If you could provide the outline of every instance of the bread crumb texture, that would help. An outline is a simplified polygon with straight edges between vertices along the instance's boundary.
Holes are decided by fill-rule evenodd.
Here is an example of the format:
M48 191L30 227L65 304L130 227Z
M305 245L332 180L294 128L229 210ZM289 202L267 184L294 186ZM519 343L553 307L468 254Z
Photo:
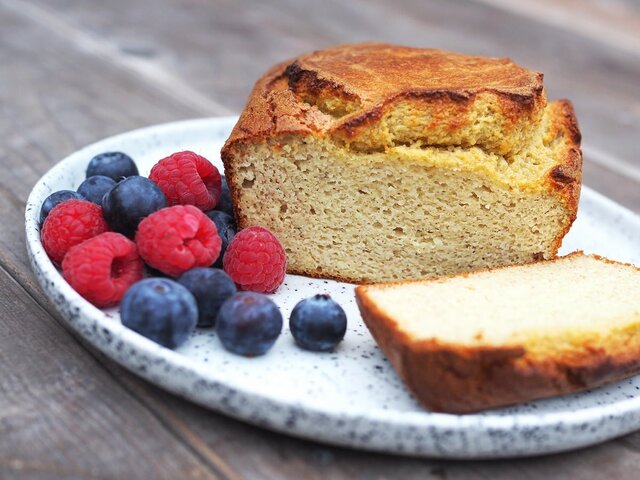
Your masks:
M558 259L422 281L361 286L356 289L356 297L364 320L379 345L418 400L432 410L464 413L593 388L636 374L640 369L640 269L601 258L576 253Z
M509 267L423 282L408 282L376 287L367 287L367 294L381 314L393 320L399 332L417 342L436 339L443 344L471 347L524 347L529 356L546 357L558 351L570 351L587 344L591 347L608 345L608 338L618 338L621 348L632 335L640 332L640 271L632 266L604 261L596 257L580 255L571 255L552 262L538 262L528 265Z
M339 47L306 55L274 67L257 84L242 115L222 152L240 227L260 225L272 230L286 247L290 272L357 282L368 282L432 277L500 265L552 258L575 217L581 177L580 137L572 107L568 101L546 103L541 74L523 69L509 60L465 56L437 50L405 48L379 44L364 44Z

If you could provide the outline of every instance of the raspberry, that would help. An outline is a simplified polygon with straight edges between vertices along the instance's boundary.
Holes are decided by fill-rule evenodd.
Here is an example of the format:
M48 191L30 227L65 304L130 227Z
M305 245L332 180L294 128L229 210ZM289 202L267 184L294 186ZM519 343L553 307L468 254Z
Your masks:
M86 198L81 194L77 192L68 190L60 190L62 191L57 191L48 196L44 201L41 207L40 216L40 225L42 225L44 221L52 209L56 206L63 202L71 199L82 200L86 200Z
M140 254L148 265L170 276L177 277L188 270L195 267L208 267L215 262L220 253L222 243L214 223L202 211L191 205L180 205L165 208L151 214L140 223L135 238Z
M240 290L246 290L263 293L274 293L283 282L286 270L286 254L279 240L267 229L257 226L252 226L243 230L236 235L228 246L223 259L223 269L234 281Z
M159 161L151 170L149 178L158 185L165 195L169 206L176 205L194 205L204 211L214 208L218 202L221 194L221 177L219 171L205 158L191 151L184 151L175 153Z
M135 243L121 234L113 232L105 232L69 249L62 263L63 276L68 283L82 296L97 307L107 307L117 304L131 285L143 278L143 262L138 253Z
M88 201L80 200L68 200L54 207L45 219L41 233L41 239L45 250L55 264L59 265L70 248L109 230L108 225L103 217L101 207Z

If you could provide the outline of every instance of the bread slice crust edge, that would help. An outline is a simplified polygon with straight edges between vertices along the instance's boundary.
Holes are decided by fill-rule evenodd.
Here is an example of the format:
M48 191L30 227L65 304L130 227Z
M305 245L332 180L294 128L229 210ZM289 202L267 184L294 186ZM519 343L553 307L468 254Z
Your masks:
M546 358L531 356L524 345L484 346L457 345L430 340L414 340L396 327L396 322L377 307L367 292L368 288L419 282L436 282L446 278L474 276L478 271L441 278L404 282L358 286L355 290L356 300L366 326L409 390L422 405L431 411L458 414L467 414L580 391L607 385L640 372L640 323L632 332L626 331L617 332L609 339L612 346L605 351L599 343L586 341L577 352L561 352ZM595 255L590 256L615 265L624 265L639 270L633 265L617 262ZM487 269L482 272L510 268L506 266ZM575 252L563 258L584 254Z

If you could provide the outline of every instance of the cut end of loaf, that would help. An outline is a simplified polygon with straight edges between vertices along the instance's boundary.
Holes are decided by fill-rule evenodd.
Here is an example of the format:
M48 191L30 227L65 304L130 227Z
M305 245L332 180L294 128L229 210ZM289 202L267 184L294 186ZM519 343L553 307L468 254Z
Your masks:
M640 268L577 253L555 260L502 268L425 281L363 286L356 288L357 299L364 320L376 340L409 388L424 405L433 410L464 413L568 393L599 386L639 372L640 366Z
M580 133L569 101L547 102L540 74L518 66L509 59L470 56L432 49L418 49L376 43L338 46L304 55L271 68L257 83L238 122L221 152L240 228L259 224L273 231L286 248L290 273L361 283L431 277L501 265L553 258L576 215L581 179Z
M224 161L240 227L259 225L269 228L281 240L287 252L289 273L338 279L357 283L425 278L501 265L553 258L575 216L580 172L568 169L570 178L558 187L550 173L568 154L563 126L566 119L559 105L552 102L535 138L521 153L510 158L486 152L478 147L444 147L419 144L402 145L380 152L355 152L327 138L287 136L243 145Z

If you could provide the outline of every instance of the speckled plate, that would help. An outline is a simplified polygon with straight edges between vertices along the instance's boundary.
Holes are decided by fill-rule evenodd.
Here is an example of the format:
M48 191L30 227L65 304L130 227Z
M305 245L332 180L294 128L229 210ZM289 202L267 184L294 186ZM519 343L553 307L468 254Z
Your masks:
M354 298L352 285L290 275L274 297L286 320L293 305L303 297L327 292L345 307L349 321L346 338L334 354L314 354L297 349L286 326L272 350L265 357L246 359L224 351L213 329L199 329L185 345L176 351L168 350L121 326L117 309L101 311L82 299L63 279L44 253L39 237L38 220L40 205L49 193L61 189L75 189L83 179L86 166L92 155L109 150L123 150L135 158L143 174L147 174L154 162L171 152L187 149L201 153L220 166L219 151L236 118L215 118L179 122L151 127L112 137L77 151L57 164L35 185L26 207L27 246L34 271L42 287L71 327L99 350L150 382L214 410L263 427L314 440L362 449L412 455L448 458L481 458L535 455L577 448L606 440L640 428L640 376L588 392L478 414L462 416L431 413L421 408L406 390L378 348L361 320ZM564 252L581 249L640 265L640 218L586 187L581 198L579 218L565 241Z

